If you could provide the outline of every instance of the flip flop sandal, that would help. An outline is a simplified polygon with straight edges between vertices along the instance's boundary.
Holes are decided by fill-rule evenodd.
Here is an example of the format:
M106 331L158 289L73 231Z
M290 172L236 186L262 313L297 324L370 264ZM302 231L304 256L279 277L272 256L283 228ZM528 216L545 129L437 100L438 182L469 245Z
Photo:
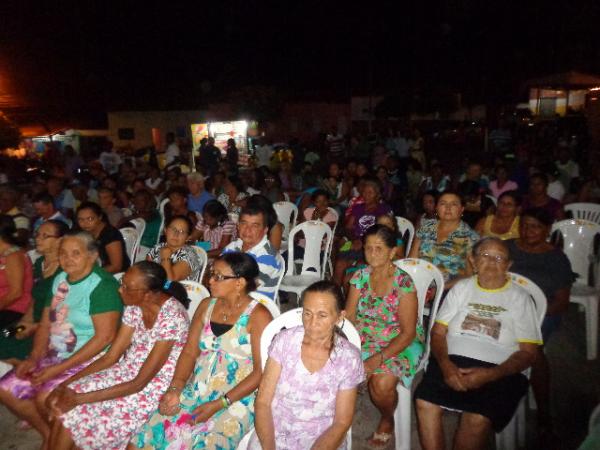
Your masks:
M393 435L392 433L378 432L374 432L371 437L367 439L367 444L370 449L377 450L387 449L391 442Z

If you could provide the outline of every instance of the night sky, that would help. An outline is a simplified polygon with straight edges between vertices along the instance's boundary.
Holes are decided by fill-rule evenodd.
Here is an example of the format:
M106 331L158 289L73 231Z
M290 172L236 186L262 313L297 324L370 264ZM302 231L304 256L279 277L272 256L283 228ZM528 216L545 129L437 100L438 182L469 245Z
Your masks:
M600 1L557 1L491 2L474 1L412 2L410 6L391 6L402 2L364 2L350 7L351 2L303 1L258 2L244 1L194 2L194 6L184 6L179 2L145 2L133 7L110 1L49 2L41 7L35 2L5 0L0 3L0 96L10 94L14 100L24 99L34 108L101 111L111 108L193 108L209 101L225 100L231 91L247 85L272 85L286 95L328 99L347 98L352 94L380 93L437 86L462 92L475 100L492 101L518 95L518 85L526 79L571 69L600 74Z

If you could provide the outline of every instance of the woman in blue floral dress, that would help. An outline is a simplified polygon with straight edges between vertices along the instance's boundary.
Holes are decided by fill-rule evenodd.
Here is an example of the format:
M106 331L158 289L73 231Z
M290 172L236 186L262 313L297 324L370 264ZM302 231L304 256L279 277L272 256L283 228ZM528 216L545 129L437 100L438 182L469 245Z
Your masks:
M189 337L178 363L171 385L161 400L158 411L151 417L133 443L139 448L168 449L234 449L253 424L255 391L261 378L260 339L264 328L272 318L267 309L247 294L256 288L255 280L259 275L258 265L252 257L243 253L235 252L226 254L215 261L210 277L210 289L213 296L200 304L192 320Z
M371 399L381 414L379 425L367 442L371 448L384 448L392 437L394 428L394 412L397 401L396 384L400 383L409 390L424 350L424 331L418 317L418 302L413 282L409 275L393 264L396 251L396 233L388 227L379 224L367 229L364 240L365 256L368 266L358 271L350 281L351 287L348 295L346 307L347 316L355 325L361 337L362 356L368 379L368 386Z
M425 259L437 267L442 273L444 277L446 290L450 289L458 280L472 275L472 269L467 257L470 253L473 246L479 239L479 235L465 223L461 219L464 208L462 199L457 193L445 192L439 198L436 205L436 212L438 219L424 221L416 233L411 249L409 257Z

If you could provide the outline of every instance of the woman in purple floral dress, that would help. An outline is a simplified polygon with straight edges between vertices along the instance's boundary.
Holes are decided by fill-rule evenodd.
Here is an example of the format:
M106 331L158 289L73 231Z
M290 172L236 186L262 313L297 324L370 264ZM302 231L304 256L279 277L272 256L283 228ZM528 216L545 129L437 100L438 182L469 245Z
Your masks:
M368 441L371 448L385 448L393 435L394 425L394 412L397 401L396 384L400 383L409 389L424 350L424 330L418 318L418 302L413 282L409 275L393 264L395 257L397 238L396 233L387 226L377 224L368 229L365 234L364 243L365 256L368 266L356 272L350 282L351 286L347 300L346 309L348 317L355 325L361 337L362 355L368 378L368 386L371 399L381 414L379 425Z
M269 349L268 358L256 401L256 435L251 440L249 448L268 450L302 450L310 448L345 449L347 433L352 423L358 386L365 377L359 349L335 331L337 324L343 321L343 296L339 287L329 281L318 281L304 291L302 301L303 306L302 319L303 325L283 330L275 337Z
M178 357L186 341L189 325L187 312L183 304L189 301L184 287L175 282L168 282L165 270L156 263L144 261L134 265L123 275L120 292L126 306L122 321L122 325L114 342L107 353L80 372L61 384L48 398L47 403L53 414L60 420L55 419L50 438L50 448L56 450L71 449L75 446L87 449L125 449L132 436L137 433L157 406L160 399L170 384Z

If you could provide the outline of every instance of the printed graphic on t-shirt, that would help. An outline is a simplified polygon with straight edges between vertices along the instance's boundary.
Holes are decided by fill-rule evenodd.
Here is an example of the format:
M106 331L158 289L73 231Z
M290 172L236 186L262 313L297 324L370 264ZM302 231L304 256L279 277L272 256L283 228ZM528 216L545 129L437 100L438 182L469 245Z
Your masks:
M51 322L50 327L50 335L49 340L50 354L55 355L69 353L75 349L77 342L77 336L74 331L72 323L68 321L69 307L64 301L69 291L67 283L64 282L59 284L57 291L52 300L49 317Z
M481 335L488 336L496 340L499 339L501 328L501 322L492 318L487 318L474 314L467 314L461 325L461 329L467 332L472 332Z

